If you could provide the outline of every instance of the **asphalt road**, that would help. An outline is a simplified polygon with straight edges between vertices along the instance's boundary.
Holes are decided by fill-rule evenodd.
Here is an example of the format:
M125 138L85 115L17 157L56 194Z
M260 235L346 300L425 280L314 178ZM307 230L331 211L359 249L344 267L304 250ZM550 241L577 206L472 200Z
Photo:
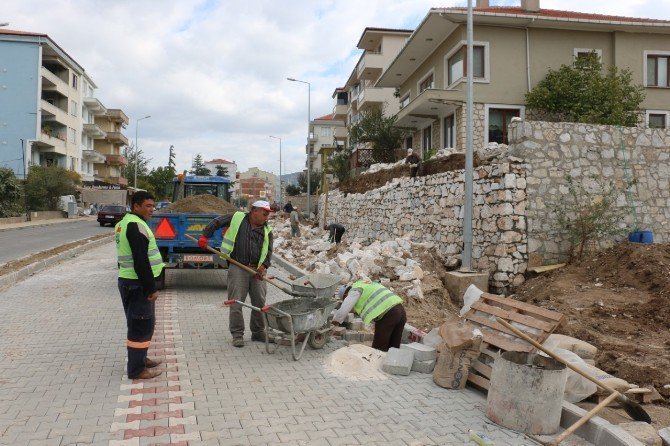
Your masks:
M108 226L102 227L94 220L76 221L70 223L66 223L32 227L12 229L0 232L0 264L32 254L96 235L113 232L113 228Z

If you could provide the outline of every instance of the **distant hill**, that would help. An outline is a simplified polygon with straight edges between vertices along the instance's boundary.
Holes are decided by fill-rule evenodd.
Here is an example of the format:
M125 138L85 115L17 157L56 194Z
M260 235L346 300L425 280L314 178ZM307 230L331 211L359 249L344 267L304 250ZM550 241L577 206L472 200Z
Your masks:
M283 174L282 177L282 181L285 185L286 186L291 185L298 186L298 175L303 172L299 172L301 171L289 174Z

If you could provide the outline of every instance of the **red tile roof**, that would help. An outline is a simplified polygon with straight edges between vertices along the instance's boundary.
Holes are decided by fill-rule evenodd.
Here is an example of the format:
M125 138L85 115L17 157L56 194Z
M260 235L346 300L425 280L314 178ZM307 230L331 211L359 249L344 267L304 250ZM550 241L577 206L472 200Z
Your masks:
M15 35L29 36L42 37L48 37L48 35L46 34L30 32L13 30L7 29L1 29L0 27L0 34Z
M545 9L541 9L537 12L528 11L520 7L494 7L482 8L478 7L473 9L474 12L496 13L524 15L532 15L547 18L556 18L601 21L633 22L653 24L655 23L670 24L670 20L664 20L644 18L606 15L571 11ZM467 7L452 7L444 9L456 11L467 11Z
M221 164L227 163L228 164L234 164L234 161L230 161L225 159L214 159L210 161L205 161L205 163L210 164L216 163Z
M321 117L315 118L315 120L334 120L335 116L334 112L333 114L331 114L325 115Z

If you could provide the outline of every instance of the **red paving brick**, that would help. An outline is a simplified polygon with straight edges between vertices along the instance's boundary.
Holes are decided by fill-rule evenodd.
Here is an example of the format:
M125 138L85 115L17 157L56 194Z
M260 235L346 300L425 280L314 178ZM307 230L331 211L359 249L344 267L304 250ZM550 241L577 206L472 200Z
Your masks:
M150 437L155 436L155 427L147 427L149 428L124 430L124 439L128 439L138 437Z
M183 418L183 412L180 408L180 410L171 411L159 412L154 412L156 421L157 420L167 418Z
M160 426L155 427L155 436L159 436L167 434L183 434L185 433L185 429L184 425L179 425L175 426L170 426L166 427Z
M128 414L126 420L126 422L131 422L139 420L141 421L146 420L155 420L155 416L156 412L146 412L148 413L134 414Z

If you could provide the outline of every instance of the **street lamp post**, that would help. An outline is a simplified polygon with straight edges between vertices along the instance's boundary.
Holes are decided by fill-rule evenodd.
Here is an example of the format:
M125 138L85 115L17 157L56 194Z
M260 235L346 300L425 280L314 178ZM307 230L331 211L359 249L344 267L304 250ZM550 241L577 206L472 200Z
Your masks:
M311 94L311 85L309 82L300 80L293 78L287 78L289 81L302 83L307 84L308 88L308 96L307 129L307 207L308 219L311 214L311 159L310 136L310 126L311 114L310 110Z
M279 170L279 200L280 206L282 203L282 139L283 138L270 135L269 137L271 138L278 139L279 141L279 165L280 163Z
M137 191L137 173L138 167L139 151L138 136L138 132L139 122L142 120L147 119L151 117L152 116L148 115L144 117L137 120L136 123L135 154L135 158L134 181L134 187Z

